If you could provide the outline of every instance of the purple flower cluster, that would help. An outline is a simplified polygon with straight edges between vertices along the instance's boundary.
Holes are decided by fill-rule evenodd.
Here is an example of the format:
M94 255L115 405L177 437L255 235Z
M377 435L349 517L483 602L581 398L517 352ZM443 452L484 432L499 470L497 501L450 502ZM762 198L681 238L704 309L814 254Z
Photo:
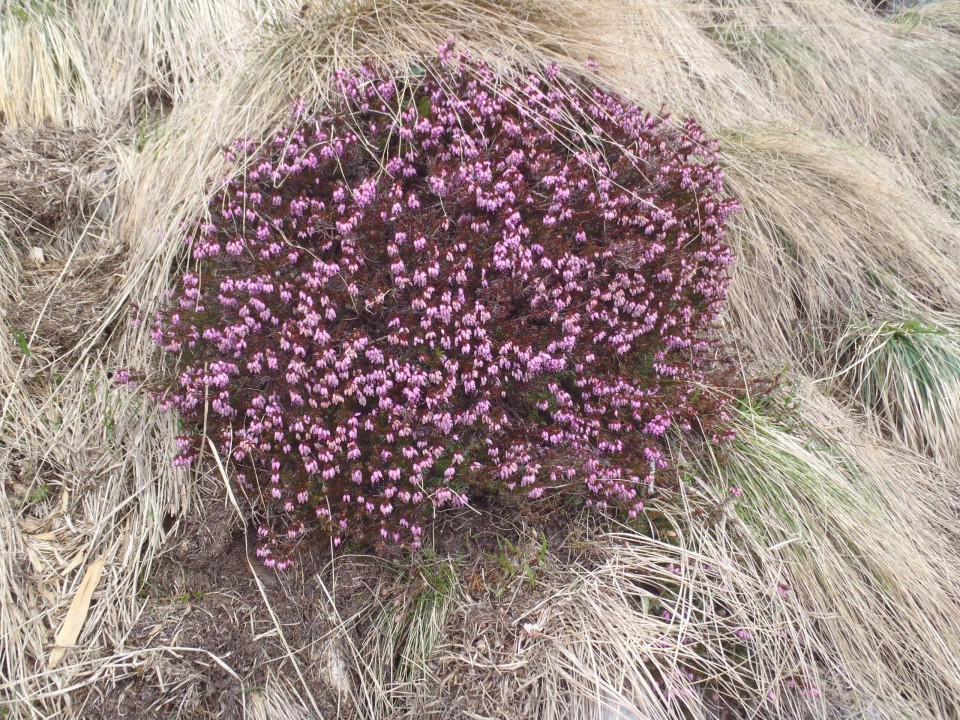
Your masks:
M304 532L316 528L338 545L346 536L418 547L432 508L462 504L478 493L515 492L533 499L558 490L636 515L658 472L667 466L665 435L673 429L705 428L709 437L724 433L722 400L698 389L709 364L711 326L725 298L732 252L723 242L725 221L737 203L722 198L722 177L712 144L692 120L679 127L645 113L623 98L564 77L554 68L517 79L504 78L447 45L412 73L375 65L337 75L337 98L326 113L310 117L297 107L293 125L260 145L244 139L225 151L244 169L212 199L211 213L189 237L197 269L184 275L177 299L158 315L153 337L166 351L180 354L180 372L166 389L164 402L197 426L197 434L180 438L179 463L189 463L199 450L200 425L235 463L240 483L258 487L275 501L277 521L261 530L261 555L270 566L284 567Z

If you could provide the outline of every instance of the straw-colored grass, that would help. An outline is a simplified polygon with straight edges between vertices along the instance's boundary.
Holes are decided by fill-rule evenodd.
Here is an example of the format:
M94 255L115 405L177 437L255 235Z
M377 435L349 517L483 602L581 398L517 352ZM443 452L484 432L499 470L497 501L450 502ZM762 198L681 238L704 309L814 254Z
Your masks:
M955 328L914 319L853 326L842 338L837 347L840 372L876 430L888 433L954 471L960 470L960 339Z
M868 145L894 158L918 178L927 194L960 211L956 189L960 181L960 138L957 105L960 100L960 38L932 24L890 21L862 10L846 0L822 0L802 3L704 0L703 4L715 8L710 14L711 34L761 86L766 96L789 114L811 126L855 143ZM955 12L956 2L940 4Z
M122 117L135 124L144 120L143 107L154 110L181 99L195 82L216 77L236 67L239 51L253 26L268 19L270 7L284 3L261 3L256 0L227 0L219 3L200 0L129 2L122 0L81 0L65 4L53 0L4 0L0 5L0 60L4 69L0 76L0 121L15 128L49 123L55 126L87 127Z
M95 87L85 55L80 31L69 12L60 3L41 1L22 2L15 0L5 0L0 6L0 76L0 122L12 126L35 125L47 122L57 125L74 125L94 124L102 119L101 109L96 102Z
M906 9L891 18L893 22L901 23L909 27L919 24L933 27L960 35L960 3L954 2L930 2L911 9Z
M251 27L265 20L271 4L248 0L226 0L222 2L209 2L205 0L179 0L175 2L127 2L123 0L85 0L74 4L73 14L88 39L87 48L91 63L96 67L100 98L108 111L136 110L145 103L178 103L195 83L218 77L237 68L243 45ZM132 116L134 122L141 121L142 115Z
M365 631L359 651L364 660L367 671L364 683L382 691L367 695L367 712L373 717L389 717L402 707L412 686L421 684L428 673L427 658L442 638L448 614L460 594L458 571L450 559L437 563L417 566L417 576L409 578L411 589L400 596L399 602L388 604L374 612Z
M741 199L745 211L734 220L739 261L735 268L730 307L734 326L758 352L807 365L816 371L839 330L868 318L930 306L942 309L960 306L960 233L947 214L908 188L895 166L880 154L792 127L747 127L724 135L724 159L730 191Z
M861 431L837 405L807 389L794 423L773 419L749 407L736 411L738 437L729 456L704 470L724 484L744 489L737 507L756 545L776 554L787 566L789 590L804 607L810 641L818 648L825 671L837 686L849 690L851 703L873 708L882 717L951 717L957 714L960 695L960 610L955 597L960 558L953 544L956 534L956 490L928 463Z
M960 2L944 0L885 19L844 1L634 0L622 3L575 0L254 0L167 2L0 0L0 517L0 716L45 718L98 715L93 696L128 699L138 686L155 698L154 710L214 716L228 706L200 689L213 670L227 677L244 717L258 718L370 717L711 718L723 716L941 718L960 714L957 526L960 492L932 463L957 466L958 414L955 329L932 332L903 318L949 318L960 313L960 235L958 231L960 60ZM720 139L731 190L745 205L730 236L739 254L723 329L758 363L818 375L856 406L849 412L807 387L793 425L748 408L737 412L738 440L715 459L684 450L688 474L667 535L582 523L540 558L540 535L528 529L503 560L440 556L412 565L406 583L374 572L358 606L341 600L351 561L373 572L376 560L341 557L313 573L273 582L244 562L241 581L253 587L231 627L270 656L251 666L195 637L188 648L164 641L168 627L142 635L138 621L167 601L140 597L157 568L175 566L173 549L205 520L211 493L238 515L225 533L242 528L248 504L235 496L212 458L194 475L170 467L175 420L158 414L137 394L111 390L108 373L120 367L150 368L154 358L145 327L129 324L132 302L148 317L186 261L180 226L203 210L208 180L223 172L216 145L242 135L260 137L282 123L294 97L322 105L333 69L373 57L401 63L449 38L504 70L551 60L573 70L591 55L602 63L601 81L657 111L693 112ZM89 565L102 557L106 565L74 648L51 670L52 645ZM297 583L313 593L298 624L276 614ZM294 628L313 621L324 630L291 644ZM743 487L744 497L731 504L727 486ZM676 691L665 700L654 679Z
M798 635L804 619L777 591L782 567L758 564L725 534L717 536L701 527L676 533L675 539L651 537L634 531L611 532L593 540L577 541L548 558L536 592L522 591L506 607L476 599L452 610L447 642L433 656L434 682L419 687L408 716L457 717L456 713L445 714L445 707L482 717L510 716L548 719L717 717L725 711L737 716L753 713L778 718L803 717L821 712L823 700L799 689L822 685L811 648ZM564 551L575 560L561 559Z

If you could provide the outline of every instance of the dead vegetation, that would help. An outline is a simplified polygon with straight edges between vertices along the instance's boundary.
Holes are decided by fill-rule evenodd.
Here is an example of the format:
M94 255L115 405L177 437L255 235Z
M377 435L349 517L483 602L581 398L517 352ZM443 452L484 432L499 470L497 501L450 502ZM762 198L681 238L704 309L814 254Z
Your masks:
M893 16L877 16L842 0L755 3L736 0L632 0L626 4L569 0L470 0L148 2L8 0L0 3L0 519L0 714L9 717L495 718L956 717L960 626L957 461L960 346L954 319L960 309L960 127L960 3L942 0ZM604 82L655 109L694 113L721 140L731 189L745 204L734 239L739 255L724 330L751 355L799 382L799 415L786 419L762 406L742 409L740 438L728 458L685 455L684 494L671 502L670 524L648 534L579 520L569 532L454 516L434 539L433 552L409 564L319 550L292 574L277 578L251 561L244 532L248 511L211 457L194 476L170 467L175 419L159 414L141 396L111 389L111 372L152 363L146 330L130 323L134 302L149 314L184 261L180 223L203 208L206 178L219 176L218 142L275 128L296 96L322 104L332 69L372 55L402 62L452 36L475 53L506 67L553 60L572 70L592 55L602 63ZM97 567L102 568L82 615L71 609ZM729 485L745 489L741 500L729 502ZM74 631L73 648L54 645Z

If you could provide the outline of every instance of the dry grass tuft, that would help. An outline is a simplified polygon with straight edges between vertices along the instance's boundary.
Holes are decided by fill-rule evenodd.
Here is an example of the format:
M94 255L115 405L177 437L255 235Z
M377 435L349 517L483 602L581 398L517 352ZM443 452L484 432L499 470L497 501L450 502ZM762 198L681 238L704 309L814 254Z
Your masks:
M798 638L793 610L777 593L777 577L725 544L697 530L673 540L657 539L632 531L602 534L586 542L572 538L545 559L532 589L523 577L509 604L493 603L481 596L451 610L445 640L432 657L433 678L419 689L405 717L511 716L558 720L562 718L703 718L754 713L772 717L803 717L820 709L822 701L789 685L789 680L818 683L812 652Z
M798 363L814 372L824 371L824 360L842 328L876 317L928 308L943 309L960 307L960 250L958 229L946 213L905 187L900 174L890 162L877 153L796 129L760 126L726 134L723 153L730 191L743 202L744 212L734 219L737 256L729 311L735 328L759 355Z
M202 0L180 0L176 2L128 2L124 0L80 0L73 4L74 18L87 39L88 63L97 69L98 95L106 110L112 114L125 111L134 123L143 123L143 110L169 107L182 101L194 86L236 70L251 27L272 15L271 6L285 3L264 3L257 0L225 0L221 2Z
M17 337L20 352L31 357L31 372L40 372L55 367L66 368L79 352L103 339L110 328L102 322L111 297L123 278L120 272L124 255L120 248L111 251L103 249L73 258L59 259L55 257L47 259L38 267L24 270L18 288L18 300L8 311L6 323Z
M738 410L736 417L739 434L729 458L703 468L706 476L745 490L736 510L743 519L764 564L780 559L787 569L789 589L801 605L807 624L804 632L825 667L825 673L848 695L846 705L884 717L950 717L958 713L960 613L955 586L960 557L955 550L957 499L952 484L923 459L865 433L834 403L806 388L796 420L775 420L752 408Z
M960 96L960 38L933 25L885 20L844 0L792 3L779 0L759 4L750 0L700 0L709 10L710 34L762 88L765 95L788 116L853 143L872 147L895 159L918 179L927 195L960 213L960 197L955 193L960 181L960 124L956 111ZM956 12L956 2L932 3L947 8L947 16Z
M0 481L7 490L0 498L0 510L8 552L3 554L0 588L5 642L1 690L14 713L56 714L63 709L67 691L80 680L105 671L98 659L124 636L139 611L137 595L141 578L148 574L154 555L143 553L143 547L161 547L166 537L164 522L169 515L180 515L189 499L174 485L157 479L170 476L167 459L172 450L168 436L143 400L120 396L112 390L104 371L109 359L89 357L61 377L25 377L22 361L15 364L8 341L0 346L4 377L13 381L4 386ZM77 644L55 671L46 668L53 639L88 564L102 557L108 561Z
M59 127L90 127L122 117L134 123L142 120L141 109L156 109L183 99L192 85L234 68L250 24L264 21L269 5L252 0L158 2L125 2L121 0L79 0L67 4L49 0L3 0L0 9L0 121L14 128L49 124Z
M865 411L874 429L891 435L917 451L926 454L952 471L960 471L960 339L955 328L945 325L935 325L914 319L860 325L850 328L837 345L839 374L849 386L854 397Z
M86 231L88 239L101 235L110 218L112 195L115 183L114 139L105 139L100 130L40 130L16 131L8 129L0 135L0 212L11 240L16 240L15 253L26 255L31 247L39 247L50 253L69 254ZM0 260L5 264L15 261L11 253L6 251Z
M906 9L895 15L890 19L894 22L903 24L910 28L918 24L925 25L947 31L960 36L960 3L955 0L938 0L940 1L921 4L915 8Z
M63 4L41 0L26 3L19 0L5 0L0 7L0 122L14 127L36 125L47 122L57 126L77 126L93 124L102 119L102 109L96 101L95 81L90 74L90 65L84 53L83 38L69 11Z

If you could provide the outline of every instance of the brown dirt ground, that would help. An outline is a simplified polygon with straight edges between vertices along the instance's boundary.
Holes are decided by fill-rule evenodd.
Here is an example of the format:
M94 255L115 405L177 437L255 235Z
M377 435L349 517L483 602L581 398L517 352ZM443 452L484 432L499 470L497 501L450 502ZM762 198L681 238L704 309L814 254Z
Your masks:
M316 549L304 551L295 570L280 574L263 568L251 551L256 535L252 527L239 527L234 509L210 498L185 519L169 551L159 560L139 593L143 601L141 614L120 650L143 650L129 672L78 694L73 703L80 716L108 720L138 718L243 718L246 694L265 686L270 671L295 680L296 676L257 583L253 571L325 717L345 717L337 684L359 682L357 677L343 678L334 666L352 667L344 648L330 647L330 603L317 578L332 590L335 606L344 617L357 612L356 620L349 624L351 641L360 647L378 610L422 589L423 577L403 570L412 561L404 556L386 558L340 553L331 564L331 555ZM496 520L498 513L489 507L479 514L473 511L448 512L434 524L434 540L437 556L455 558L467 568L464 585L470 601L452 609L444 629L444 644L472 648L478 658L499 663L517 646L519 630L509 622L523 607L540 601L539 593L526 591L521 578L507 577L497 558L505 539L518 544L521 530ZM436 700L423 707L407 707L401 716L412 718L424 710L442 707L450 718L471 704L469 688L476 678L453 672L440 646L432 658L432 671L447 678L436 687ZM558 517L541 525L549 546L553 551L567 540L566 523ZM214 655L230 668L232 673L213 659ZM243 535L250 537L249 551Z

